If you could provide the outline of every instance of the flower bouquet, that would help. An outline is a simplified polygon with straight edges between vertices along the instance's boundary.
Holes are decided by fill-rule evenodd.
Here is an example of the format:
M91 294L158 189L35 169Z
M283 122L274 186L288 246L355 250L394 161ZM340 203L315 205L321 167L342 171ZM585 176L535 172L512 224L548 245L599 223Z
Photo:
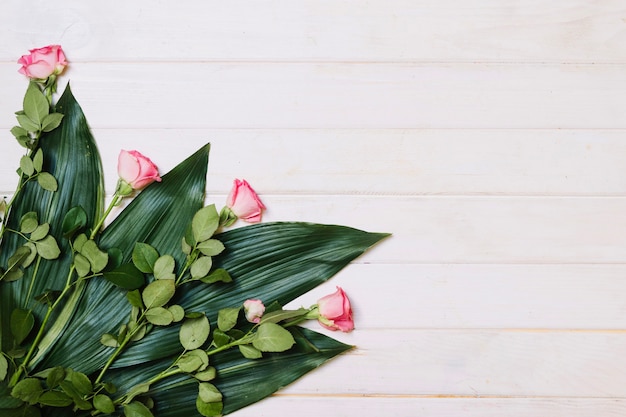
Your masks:
M331 330L351 331L354 326L349 299L341 288L310 306L288 311L283 306L328 279L385 236L341 226L296 222L260 223L265 206L248 182L236 180L223 208L204 204L209 147L208 143L162 177L151 160L137 151L120 151L118 162L119 181L106 209L101 160L87 121L68 85L56 101L57 80L67 64L63 50L57 44L31 51L19 60L20 72L30 79L12 134L26 150L19 162L15 194L2 200L0 233L0 413L3 417L26 416L123 415L129 417L215 415L227 414L262 399L351 347L299 324L312 320ZM231 228L238 219L253 224ZM131 201L121 208L124 198Z

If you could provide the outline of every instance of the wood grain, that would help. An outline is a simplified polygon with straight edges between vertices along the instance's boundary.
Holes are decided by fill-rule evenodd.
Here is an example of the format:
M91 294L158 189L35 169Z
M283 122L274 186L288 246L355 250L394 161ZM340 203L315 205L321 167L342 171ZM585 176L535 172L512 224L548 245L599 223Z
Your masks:
M137 149L148 154L164 173L206 143L211 142L208 189L209 194L223 193L235 177L249 178L264 193L293 194L443 195L590 196L626 196L626 182L623 175L623 161L626 154L626 130L471 129L214 129L93 129L103 160L107 189L112 192L115 186L117 157L121 149ZM13 141L3 147L3 162L0 166L0 191L9 194L16 185L14 173L23 150ZM280 161L273 156L280 151Z
M148 63L85 63L68 70L66 77L93 128L320 128L436 128L440 129L513 128L570 128L601 129L626 127L626 84L623 65L517 65L503 64L305 63L184 63ZM20 108L26 82L20 83L15 64L0 64L0 77L12 81L3 88L10 99L0 101L0 127L9 128L14 125L13 113Z
M202 60L225 61L340 61L515 62L613 62L626 60L626 33L623 19L626 15L624 3L618 0L589 1L487 0L393 0L362 2L354 0L317 1L266 0L251 2L239 0L224 3L214 0L165 2L112 0L102 4L88 3L78 0L61 0L52 4L5 0L0 8L0 35L5 41L0 47L0 59L14 61L19 51L53 42L64 44L74 61L185 61Z
M329 366L323 366L286 388L283 393L287 394L412 395L425 396L446 395L501 397L589 397L610 399L623 396L623 385L626 380L626 365L621 359L626 352L626 332L548 331L498 329L494 330L420 330L408 331L399 329L369 330L362 329L348 335L335 335L345 342L357 346L353 350L332 361Z
M65 75L86 114L102 153L109 197L116 181L115 162L120 149L137 149L151 156L165 172L206 142L212 142L206 203L222 204L234 178L247 178L268 206L264 221L291 220L339 224L394 234L325 284L294 301L293 306L310 305L340 284L350 295L358 325L354 333L331 335L358 347L262 402L239 412L235 416L291 415L314 416L552 416L620 416L626 414L626 370L623 359L626 352L626 182L624 174L626 150L626 6L622 0L446 0L304 1L275 0L218 2L213 0L83 2L62 0L52 3L6 0L0 4L0 85L0 129L4 130L0 155L0 196L13 193L16 167L22 151L8 134L26 87L15 60L29 48L61 42L72 64Z
M563 417L595 417L599 415L609 417L623 416L626 411L626 406L622 399L570 398L501 398L430 396L432 397L388 396L313 396L279 395L265 400L250 408L232 414L233 417L260 416L271 416L279 409L287 415L299 415L305 417L316 417L323 415L338 417L351 417L358 415L385 415L392 410L394 416L401 417L429 416L436 417L463 416L468 417L500 417L504 415L511 417L533 417L540 416Z

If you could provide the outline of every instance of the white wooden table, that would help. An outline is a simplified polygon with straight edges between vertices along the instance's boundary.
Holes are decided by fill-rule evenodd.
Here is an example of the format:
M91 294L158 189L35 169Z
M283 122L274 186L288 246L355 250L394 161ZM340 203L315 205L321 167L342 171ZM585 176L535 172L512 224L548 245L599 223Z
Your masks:
M120 148L141 150L166 171L206 142L212 143L206 201L222 204L234 177L250 181L269 208L265 220L300 220L341 224L394 235L331 280L294 303L308 305L340 284L353 300L357 331L333 336L358 347L257 405L237 412L235 416L621 416L626 415L626 106L626 3L622 0L385 0L357 1L281 0L249 1L178 0L40 1L4 0L0 4L0 126L4 132L0 154L0 194L12 193L20 150L9 133L26 85L14 61L29 48L60 42L72 63L66 74L100 144L110 193L116 180L115 163Z

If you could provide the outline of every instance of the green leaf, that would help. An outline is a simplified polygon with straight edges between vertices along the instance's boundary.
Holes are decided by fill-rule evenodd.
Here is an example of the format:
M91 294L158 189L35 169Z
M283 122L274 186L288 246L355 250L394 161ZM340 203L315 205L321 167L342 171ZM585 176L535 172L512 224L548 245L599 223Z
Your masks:
M216 369L213 367L209 367L203 371L197 372L193 375L196 379L200 381L207 382L215 379L217 375Z
M185 237L184 236L181 240L181 249L183 253L187 255L191 254L192 250L192 248L187 241Z
M17 248L14 254L9 258L7 267L7 271L12 271L25 264L27 260L31 254L31 250L29 246L24 245Z
M142 272L137 269L131 262L126 264L123 264L111 271L106 271L102 274L106 280L122 288L129 290L134 290L144 286L145 278Z
M100 250L97 244L92 240L87 240L82 246L79 253L89 260L91 266L91 270L95 273L101 272L108 264L108 253L104 251Z
M72 370L68 370L66 379L70 381L79 394L84 395L82 396L89 395L93 390L93 386L90 380L84 373Z
M61 384L59 383L65 379L66 373L65 369L59 366L52 368L47 372L46 379L46 383L49 388L54 388Z
M22 264L20 265L25 268L26 268L31 265L37 256L37 254L36 245L32 242L28 242L23 246L26 248L30 251L30 254L24 259Z
M42 239L48 235L50 229L50 225L48 223L44 223L40 225L31 233L30 238L33 241L37 241Z
M215 256L221 253L225 248L222 242L216 239L210 239L199 243L197 246L201 253L207 256Z
M262 352L254 347L250 345L238 345L239 349L243 356L248 359L258 359L263 357Z
M36 172L38 172L42 171L43 167L43 152L41 148L39 148L35 153L33 157L33 166Z
M294 328L294 337L298 343L288 351L277 354L267 354L263 358L252 360L243 357L238 350L229 350L212 356L212 363L217 369L218 377L212 382L218 388L225 398L223 413L229 414L268 396L297 379L309 371L315 369L331 358L345 351L350 347L321 334L306 329ZM182 376L171 378L153 389L152 395L157 399L155 413L160 417L170 417L194 415L194 401L198 394L194 383ZM118 371L121 378L129 378L128 369ZM164 366L165 362L154 364L155 369ZM246 395L241 395L241 386L246 386Z
M29 132L37 132L39 131L41 126L36 122L24 114L21 114L16 116L16 118L20 126L20 127Z
M221 309L218 313L218 317L217 321L218 327L221 331L226 332L231 329L236 325L238 318L239 313L241 308L233 308L232 307Z
M222 395L217 388L212 384L205 382L201 382L203 383L199 383L199 396L202 402L209 403L218 402L222 400Z
M194 216L192 222L192 229L194 238L196 242L203 242L211 238L219 226L219 215L214 205L209 205L199 210Z
M44 119L49 113L50 110L48 101L43 93L39 88L36 83L32 82L28 86L23 102L23 108L25 115L29 117L33 121L40 125Z
M150 384L145 382L144 383L140 383L131 387L128 391L128 396L126 401L130 401L135 398L135 397L145 393L149 392L150 388Z
M36 404L39 397L43 392L43 388L39 379L33 378L25 378L17 383L13 388L11 392L12 396L30 404Z
M111 414L115 412L115 406L112 400L109 396L102 394L96 394L93 399L94 408L104 414Z
M74 258L74 265L78 276L82 278L86 276L90 273L91 269L91 265L88 259L81 254L77 253Z
M33 175L35 171L34 167L33 162L29 156L25 155L21 157L20 162L20 169L22 170L23 174L29 177Z
M37 213L33 211L24 214L21 218L20 223L20 232L26 234L32 233L38 226L39 224Z
M61 253L60 249L56 241L52 235L48 235L43 239L35 242L35 246L38 254L43 258L49 260L53 260L58 258Z
M172 314L169 310L162 307L153 307L155 308L150 308L145 312L145 316L148 321L152 324L162 326L166 326L170 324L175 320Z
M57 191L58 187L58 183L54 176L47 172L40 172L37 176L37 180L39 185L45 190L53 192Z
M87 214L83 208L79 206L71 208L64 217L62 224L62 232L64 237L69 238L74 235L77 231L83 228L87 225Z
M70 405L74 402L68 395L63 392L57 391L48 391L40 395L37 401L41 404L45 406L58 407L65 407Z
M5 356L1 351L0 354L0 381L1 381L5 380L6 376L7 376L9 363Z
M156 280L146 286L142 293L142 300L147 309L151 308L164 306L174 296L176 289L175 282L172 280L166 279L164 280Z
M87 236L83 233L80 233L74 240L73 247L75 251L79 252L81 251L83 246L88 240Z
M57 113L52 113L46 116L45 116L42 122L42 131L45 132L49 132L55 129L60 125L63 118L63 114Z
M217 328L213 332L213 343L218 347L220 347L226 345L232 341L233 340L229 335Z
M156 279L163 280L165 279L170 280L174 280L175 278L174 272L175 266L175 261L173 257L169 255L164 255L159 257L154 264L154 275Z
M135 307L139 309L143 309L144 306L142 300L140 291L138 289L134 289L134 290L128 292L126 296L131 306Z
M195 260L192 264L190 269L190 273L193 279L200 279L208 275L210 270L212 266L212 261L211 257L207 256L201 256Z
M185 312L183 308L179 305L172 305L167 308L170 313L172 314L174 322L178 322L182 320L185 316Z
M32 311L16 308L11 315L11 332L15 340L16 344L20 345L25 338L30 334L35 323L35 320Z
M185 353L176 361L176 365L184 372L189 373L205 370L208 366L209 362L209 358L206 352L200 349L196 349Z
M11 133L15 136L14 137L18 139L22 137L27 137L28 135L28 131L25 129L19 126L15 126L11 129Z
M212 286L210 291L199 290L201 283L190 283L180 287L177 293L177 303L184 307L186 311L206 311L210 322L216 322L218 310L240 304L246 299L253 298L277 302L284 305L327 280L371 246L389 235L368 232L341 226L300 223L279 222L258 224L230 230L219 235L218 239L223 242L227 250L214 258L214 266L225 268L233 277L232 283ZM145 344L131 346L117 362L118 366L124 366L175 354L179 348L178 335L169 328L154 329Z
M200 348L207 340L210 334L210 324L208 318L204 315L197 318L185 320L181 326L179 333L179 341L186 350L192 350Z
M206 403L202 400L199 395L196 400L196 408L199 413L203 416L207 417L218 416L222 416L223 404L220 400L220 402Z
M221 268L216 268L218 269L213 270L210 274L200 279L204 283L209 284L217 282L222 282L227 283L232 281L232 277L230 275L225 269Z
M107 248L107 252L109 257L109 261L106 268L108 270L112 270L121 266L124 260L124 256L122 252L117 248Z
M63 391L74 401L75 407L81 410L89 410L93 408L90 402L86 401L83 397L85 395L78 391L74 384L70 380L65 380L60 382L60 386Z
M134 247L132 254L132 260L135 265L141 272L146 273L153 273L155 263L159 257L159 253L151 245L141 242L137 242Z
M6 271L0 276L0 280L2 280L6 282L16 281L20 279L24 276L24 273L22 269L18 268L17 269Z
M124 415L127 417L153 417L153 415L149 409L142 403L137 401L135 401L128 404L124 404Z
M106 333L102 335L100 339L100 343L108 347L116 348L120 346L120 344L117 338L117 337L116 337L110 334Z
M274 323L268 323L270 322L259 325L256 335L252 342L253 346L257 349L263 352L282 352L292 347L296 343L290 332L281 326Z

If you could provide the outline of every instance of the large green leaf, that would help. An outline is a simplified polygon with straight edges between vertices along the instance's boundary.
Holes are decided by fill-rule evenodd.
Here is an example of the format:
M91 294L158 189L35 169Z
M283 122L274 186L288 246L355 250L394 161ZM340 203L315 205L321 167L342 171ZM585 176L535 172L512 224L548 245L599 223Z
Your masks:
M90 224L102 213L104 188L101 161L95 142L83 113L68 85L57 104L56 110L64 115L61 125L50 133L44 134L40 141L44 157L44 170L48 171L57 179L59 187L56 192L45 191L35 182L30 182L16 198L8 220L8 228L16 229L22 215L31 211L37 211L40 223L50 222L50 232L56 239L62 251L60 258L52 261L42 261L35 279L30 289L34 265L28 268L23 279L13 282L0 284L0 312L1 330L9 328L9 317L14 307L33 308L38 324L46 307L33 301L34 297L49 289L59 290L64 287L71 262L71 255L67 241L62 237L61 228L64 215L73 207L80 206L86 211ZM0 247L0 263L4 265L17 246L25 242L15 234L6 233ZM6 330L2 332L2 350L12 347L13 341ZM31 299L28 305L24 305L24 300L28 293ZM66 311L62 318L66 321L72 315ZM75 294L73 301L79 299ZM72 304L67 309L72 310Z
M257 298L269 303L276 301L284 305L327 280L373 245L388 235L383 233L371 233L343 226L296 222L276 222L252 225L228 231L216 237L224 243L226 250L215 259L215 266L225 268L234 279L231 283L218 283L214 284L190 283L179 290L175 301L188 310L204 312L214 324L221 308L240 306L247 298ZM131 346L114 366L128 366L172 355L180 350L177 327L156 328L150 336Z
M117 248L122 251L126 262L130 261L135 242L149 243L161 253L180 254L177 261L182 263L183 255L180 249L181 239L194 214L203 204L206 185L209 145L205 145L163 177L160 183L153 183L141 192L103 232L99 244L104 248ZM126 299L126 292L101 278L90 279L73 319L48 355L40 363L40 369L57 365L68 366L86 373L91 373L104 364L111 350L100 343L100 337L103 333L116 331L120 325L127 321L130 307Z
M245 359L236 348L216 355L211 358L211 364L217 368L218 374L217 379L212 381L224 395L224 413L228 414L269 396L335 356L350 349L351 347L326 336L304 328L296 328L292 330L297 343L290 351L274 354L264 354L264 358L253 360ZM154 398L156 415L160 417L187 417L199 415L194 405L198 390L196 380L187 376L178 376L159 383L147 394ZM144 381L146 376L164 369L169 363L165 361L159 361L142 368L143 374L138 372L131 375L127 369L120 369L113 372L112 376L114 380L119 381L121 390L125 390Z

